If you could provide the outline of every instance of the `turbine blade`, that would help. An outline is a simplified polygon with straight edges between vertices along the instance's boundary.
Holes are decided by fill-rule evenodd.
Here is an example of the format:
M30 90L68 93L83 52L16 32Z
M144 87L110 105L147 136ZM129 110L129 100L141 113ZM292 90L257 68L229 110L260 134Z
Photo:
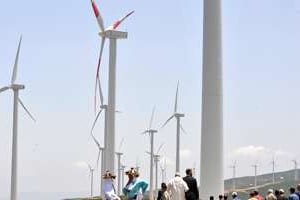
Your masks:
M151 154L151 152L147 151L145 153L149 154L150 156Z
M134 13L134 11L129 12L128 14L121 18L115 21L108 29L109 30L113 30L117 29L124 20Z
M119 146L119 153L121 150L121 148L124 142L124 138L122 138L122 139Z
M5 91L9 89L9 87L5 86L7 87L0 88L0 93Z
M180 128L184 134L188 134L187 133L183 127L184 126L180 125Z
M169 118L168 119L163 125L161 128L164 128L169 122L172 118L174 118L175 115L173 115Z
M100 145L101 147L100 143L92 133L91 135L93 139L93 140L100 150Z
M94 102L95 106L95 111L96 113L97 95L97 87L99 87L100 102L102 106L103 104L103 94L101 86L99 72L100 74L100 69L102 58L105 42L105 37L102 37L101 45L100 50L98 62L96 73L96 77L95 90L95 94L94 98L95 104Z
M98 113L93 123L91 130L91 135L93 131L93 130L100 115L103 109L101 109Z
M174 109L174 113L178 112L177 111L178 103L178 92L179 86L179 82L178 80L177 86L175 100Z
M148 133L150 131L147 130L141 133L139 134L143 135Z
M99 148L97 158L97 165L96 166L98 171L99 166L99 163L101 150Z
M96 4L94 0L91 0L92 7L97 20L98 24L100 28L101 32L104 32L104 30L105 32L103 19Z
M33 116L25 106L21 99L19 97L18 101L23 108L29 116L34 122L36 122L35 118Z
M158 155L158 154L164 145L164 143L162 143L159 147L156 154Z
M149 125L149 131L151 129L154 117L155 110L155 106L152 111L151 117Z
M16 80L17 76L18 64L20 49L21 48L22 36L20 38L17 52L14 65L13 70L11 82L11 84L14 84Z

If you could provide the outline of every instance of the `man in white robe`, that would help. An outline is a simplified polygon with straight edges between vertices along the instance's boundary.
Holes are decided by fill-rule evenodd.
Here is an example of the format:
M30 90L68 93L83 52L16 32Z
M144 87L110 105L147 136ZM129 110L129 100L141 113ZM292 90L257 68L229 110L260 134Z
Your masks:
M185 181L181 178L179 173L177 171L174 178L170 180L167 186L167 190L170 196L170 199L173 200L185 200L185 191L186 193L189 189Z

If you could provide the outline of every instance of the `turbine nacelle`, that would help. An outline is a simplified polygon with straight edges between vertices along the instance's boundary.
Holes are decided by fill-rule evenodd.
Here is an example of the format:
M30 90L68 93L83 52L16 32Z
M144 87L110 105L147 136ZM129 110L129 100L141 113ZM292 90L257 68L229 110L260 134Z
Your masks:
M126 32L114 30L106 30L103 32L99 32L98 34L102 37L112 39L126 39L128 37L128 33Z
M186 116L184 115L186 114L179 113L174 113L174 117L179 118Z
M25 86L23 85L17 84L13 84L9 87L13 90L18 90L25 89Z

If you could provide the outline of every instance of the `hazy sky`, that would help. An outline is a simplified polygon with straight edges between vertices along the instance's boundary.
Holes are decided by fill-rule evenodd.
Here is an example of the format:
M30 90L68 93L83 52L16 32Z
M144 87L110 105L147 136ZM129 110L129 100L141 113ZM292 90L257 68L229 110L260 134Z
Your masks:
M90 5L90 1L45 1L30 0L26 1L0 1L0 86L9 84L19 36L23 33L23 43L20 57L18 83L24 83L26 88L20 95L37 119L36 123L32 122L20 108L19 119L19 192L88 192L89 177L87 168L81 164L87 162L95 164L97 150L88 134L94 117L93 110L93 95L95 71L100 43L100 39L97 34L99 30ZM255 162L259 163L259 173L270 172L272 155L276 154L277 170L284 170L292 168L290 160L296 158L300 160L299 143L300 97L299 92L300 56L300 0L223 0L224 95L225 175L228 179L232 174L229 165L237 159L237 176L252 175L254 170L249 166ZM117 81L117 109L123 112L117 115L116 127L117 147L123 137L125 140L122 150L125 154L123 161L124 165L133 166L138 159L142 169L142 177L148 179L149 158L144 152L149 149L149 138L138 134L148 126L152 108L156 104L156 114L154 124L157 128L172 114L177 79L180 81L179 109L187 115L181 122L188 133L182 136L182 169L195 166L199 175L201 115L202 7L203 1L199 0L182 1L166 0L139 1L135 0L97 0L107 27L112 21L133 8L137 12L119 28L129 32L129 38L118 42ZM0 94L0 197L9 195L12 127L12 92ZM168 178L174 175L175 164L175 121L156 134L155 145L165 144L161 152L167 159ZM101 75L105 96L107 98L107 48ZM97 125L96 134L100 140L103 136L103 120Z

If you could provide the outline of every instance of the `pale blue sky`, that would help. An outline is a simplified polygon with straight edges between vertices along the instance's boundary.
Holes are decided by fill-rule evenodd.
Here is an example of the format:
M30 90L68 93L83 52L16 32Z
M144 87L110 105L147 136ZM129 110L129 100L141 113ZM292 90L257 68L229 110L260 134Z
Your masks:
M22 111L20 111L20 136L19 189L23 192L88 192L88 170L77 166L83 161L94 162L96 157L96 149L88 135L93 117L93 98L94 76L101 39L97 36L98 28L89 1L43 1L29 0L27 1L0 1L0 86L9 83L19 35L23 33L23 42L20 59L18 82L26 84L26 89L21 92L21 97L37 119L37 124L32 123ZM300 0L223 0L224 101L225 169L225 176L230 178L231 172L228 167L233 160L238 159L237 176L251 175L253 170L249 166L258 159L260 166L259 173L269 172L271 168L269 164L273 151L278 153L278 170L290 169L292 165L290 159L300 156L298 152L300 109L299 80L300 25ZM107 27L114 20L133 8L136 12L119 29L129 31L129 39L118 42L117 91L117 106L123 113L117 116L117 145L125 137L123 149L125 154L124 161L125 165L134 165L138 156L141 163L143 176L147 179L148 158L144 153L149 147L147 138L137 135L148 126L152 107L156 104L157 112L155 123L158 128L172 112L176 83L180 79L180 90L179 109L186 114L183 124L188 133L182 136L182 169L193 166L195 161L199 177L199 168L201 117L202 7L203 0L180 1L164 0L141 1L133 0L118 1L96 0ZM5 196L9 195L12 110L12 96L10 92L0 95L0 195ZM158 133L156 144L166 143L162 152L168 159L168 177L173 176L175 154L175 126L174 122ZM105 95L107 91L107 48L102 71L102 79ZM98 124L97 133L98 138L102 137L102 124Z

